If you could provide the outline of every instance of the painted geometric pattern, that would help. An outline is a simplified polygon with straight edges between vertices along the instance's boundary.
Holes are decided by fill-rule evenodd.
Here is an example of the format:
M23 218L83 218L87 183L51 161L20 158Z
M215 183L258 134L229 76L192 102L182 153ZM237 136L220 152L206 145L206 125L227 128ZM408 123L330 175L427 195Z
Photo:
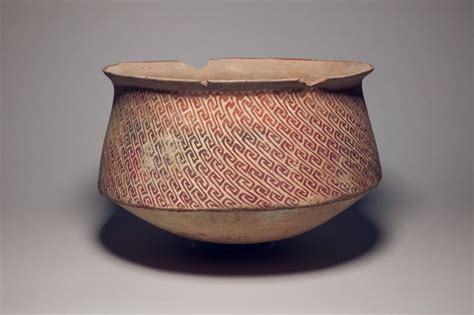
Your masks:
M373 187L380 179L381 173L377 150L363 98L355 93L331 93L320 90L264 92L183 93L162 93L150 90L130 89L116 95L102 153L99 187L102 194L123 203L137 206L174 209L211 209L289 207L319 204L357 194Z

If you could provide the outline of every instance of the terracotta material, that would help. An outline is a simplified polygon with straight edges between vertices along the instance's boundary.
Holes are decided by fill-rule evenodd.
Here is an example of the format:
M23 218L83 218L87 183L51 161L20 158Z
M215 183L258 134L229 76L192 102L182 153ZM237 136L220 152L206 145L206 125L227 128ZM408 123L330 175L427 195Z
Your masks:
M371 65L356 62L291 59L236 59L212 59L206 67L199 69L177 61L123 63L106 67L103 72L113 81L115 89L114 101L102 153L99 181L99 189L102 194L138 216L159 227L187 238L211 242L243 244L277 240L297 235L320 225L348 207L377 185L381 178L380 163L361 88L362 79L374 69Z

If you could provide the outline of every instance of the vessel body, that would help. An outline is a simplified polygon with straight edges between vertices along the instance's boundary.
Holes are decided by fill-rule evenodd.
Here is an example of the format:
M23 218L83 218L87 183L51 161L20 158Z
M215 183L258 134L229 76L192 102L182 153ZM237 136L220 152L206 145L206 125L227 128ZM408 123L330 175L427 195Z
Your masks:
M105 70L114 83L115 92L111 114L103 146L99 178L99 191L114 202L154 225L187 238L216 243L243 244L279 240L300 234L325 222L356 202L378 184L381 178L380 162L361 86L364 73L358 73L349 78L331 79L326 77L318 83L279 77L273 80L264 72L260 81L236 78L215 80L191 80L165 79L141 75L138 68L134 75Z

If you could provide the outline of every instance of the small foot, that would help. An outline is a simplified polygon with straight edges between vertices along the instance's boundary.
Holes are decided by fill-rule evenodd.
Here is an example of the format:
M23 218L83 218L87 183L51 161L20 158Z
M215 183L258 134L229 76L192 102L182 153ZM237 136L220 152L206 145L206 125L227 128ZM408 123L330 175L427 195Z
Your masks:
M255 255L263 253L269 250L274 246L274 242L259 243L253 244L227 244L213 243L193 240L192 244L193 248L202 253L214 255L229 256L240 256Z

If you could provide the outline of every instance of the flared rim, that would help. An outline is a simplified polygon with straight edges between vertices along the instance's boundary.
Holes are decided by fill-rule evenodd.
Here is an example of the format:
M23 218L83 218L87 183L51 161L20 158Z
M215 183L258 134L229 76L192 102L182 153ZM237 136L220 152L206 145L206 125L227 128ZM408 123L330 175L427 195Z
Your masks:
M112 81L116 85L125 85L155 88L167 90L230 90L280 88L289 87L309 88L319 86L329 88L339 88L356 85L368 74L375 69L372 65L364 62L337 60L328 60L293 58L217 58L208 60L208 64L201 68L192 66L181 61L171 60L122 62L104 67L103 71Z

